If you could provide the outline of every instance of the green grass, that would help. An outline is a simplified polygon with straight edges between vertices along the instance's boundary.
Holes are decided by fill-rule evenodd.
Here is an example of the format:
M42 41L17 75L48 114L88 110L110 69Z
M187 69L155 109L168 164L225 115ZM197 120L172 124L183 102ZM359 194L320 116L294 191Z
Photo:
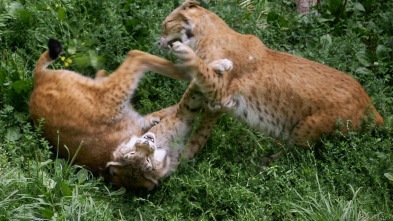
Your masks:
M122 189L117 190L105 185L101 179L93 177L88 171L78 166L69 166L71 159L57 159L50 151L51 145L43 138L40 127L33 126L28 113L28 100L33 87L32 71L49 38L60 39L65 49L64 60L54 63L53 68L68 68L91 76L99 69L114 70L122 61L129 49L139 49L171 59L174 58L159 48L156 43L160 35L162 21L179 3L179 1L127 0L112 1L70 0L20 1L0 0L0 220L230 220L393 220L393 23L393 3L389 1L368 0L350 1L329 0L324 0L318 16L296 14L294 2L287 0L269 2L265 0L235 1L205 1L210 9L218 14L236 31L257 35L269 48L288 52L320 62L348 73L361 83L372 98L377 109L384 118L386 127L375 131L367 129L361 133L354 132L344 135L339 139L323 139L309 150L294 148L269 167L263 166L262 158L282 148L281 144L250 129L244 124L225 115L220 119L207 145L194 159L182 161L178 169L169 177L162 181L158 189L152 192L126 192ZM149 73L142 81L132 101L141 113L148 113L176 103L181 97L188 84Z

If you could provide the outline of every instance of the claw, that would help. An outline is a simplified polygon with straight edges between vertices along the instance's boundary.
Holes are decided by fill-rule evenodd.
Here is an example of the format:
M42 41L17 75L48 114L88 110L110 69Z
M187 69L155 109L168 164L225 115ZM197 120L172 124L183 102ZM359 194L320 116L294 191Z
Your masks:
M216 60L210 63L209 66L213 68L213 69L217 74L221 74L225 72L231 71L233 68L233 64L231 60L227 59L218 59L220 60Z
M160 121L160 119L158 118L154 118L156 117L150 119L150 123L152 126L157 125Z

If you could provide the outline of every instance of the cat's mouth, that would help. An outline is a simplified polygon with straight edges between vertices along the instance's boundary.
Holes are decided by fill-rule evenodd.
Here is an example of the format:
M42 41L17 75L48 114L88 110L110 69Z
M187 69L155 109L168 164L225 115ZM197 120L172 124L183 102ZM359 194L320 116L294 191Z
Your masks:
M169 48L171 48L175 42L180 41L178 42L182 42L180 38L175 38L171 40L167 43L167 44Z
M155 141L154 136L153 135L148 133L149 134L145 134L143 138L149 141L154 143Z

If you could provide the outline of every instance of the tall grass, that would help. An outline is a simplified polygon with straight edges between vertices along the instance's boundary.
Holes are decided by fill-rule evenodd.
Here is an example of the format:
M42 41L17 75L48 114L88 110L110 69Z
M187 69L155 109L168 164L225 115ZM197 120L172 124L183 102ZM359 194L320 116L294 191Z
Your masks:
M363 221L371 219L372 220L376 218L379 215L377 214L373 217L369 217L366 212L362 210L359 200L357 198L360 188L355 191L351 185L350 190L352 191L353 197L352 199L348 200L339 197L333 196L329 193L325 193L321 188L317 176L316 181L318 184L319 192L312 194L315 196L303 196L298 193L298 199L294 202L288 202L293 208L290 212L295 214L297 219L302 220L308 220L312 221L321 220L331 220L354 221Z

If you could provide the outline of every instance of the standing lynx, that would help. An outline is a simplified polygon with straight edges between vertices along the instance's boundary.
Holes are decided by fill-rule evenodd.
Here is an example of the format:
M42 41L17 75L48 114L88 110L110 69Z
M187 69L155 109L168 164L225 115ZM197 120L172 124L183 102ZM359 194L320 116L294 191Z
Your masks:
M199 6L198 2L186 1L166 18L162 25L163 30L160 42L161 46L167 49L172 48L174 52L187 68L198 86L209 100L210 109L218 111L217 117L220 112L227 112L267 135L284 140L291 144L306 146L308 141L318 140L322 134L329 134L336 129L336 123L339 118L345 123L350 122L350 128L358 128L363 118L372 115L375 124L383 125L383 120L371 103L371 99L359 83L352 77L342 72L324 65L293 55L268 49L257 37L238 33L228 27L226 23L215 14ZM234 62L232 71L217 75L208 65L213 61L222 58L230 59L225 62L221 62L221 67L232 66L230 60ZM210 134L212 127L208 125L198 131L205 136L200 136L193 140L189 148L197 149L205 143L207 138L206 134ZM214 119L204 121L209 124L214 123ZM189 151L188 157L192 156L196 151ZM212 113L208 113L205 117L211 117ZM347 128L343 126L342 131L346 132Z

